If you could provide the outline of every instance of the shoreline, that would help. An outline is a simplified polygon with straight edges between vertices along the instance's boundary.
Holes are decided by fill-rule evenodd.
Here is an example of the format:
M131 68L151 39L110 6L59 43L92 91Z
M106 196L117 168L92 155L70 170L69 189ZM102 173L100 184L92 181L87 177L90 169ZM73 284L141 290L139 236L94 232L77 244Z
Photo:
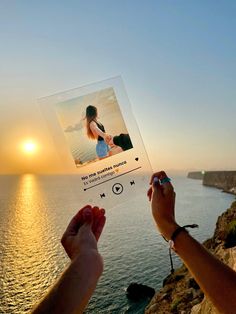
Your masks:
M164 279L163 286L154 296L148 305L145 310L145 314L162 314L167 313L196 314L206 313L211 314L216 314L217 312L213 305L211 303L204 295L200 288L184 264L180 268L176 269L173 274L171 274ZM236 201L233 201L230 207L222 214L218 217L215 230L213 236L209 239L205 240L203 244L209 251L220 259L226 264L236 271L236 239L233 246L227 247L228 235L228 226L232 221L236 223Z
M231 194L236 195L236 171L231 170L233 171L199 171L189 172L187 176L188 178L198 180L202 180L202 184L206 186L213 187L219 189L223 190L221 191L223 192Z
M196 314L206 313L211 314L218 313L211 303L204 295L197 283L187 269L183 263L182 266L177 269L163 280L163 286L153 297L145 310L145 314L162 314L167 313ZM236 221L236 200L234 200L229 208L220 215L217 220L213 236L202 243L209 251L215 255L225 263L236 271L236 240L233 246L226 247L229 232L229 226ZM205 185L204 182L205 173L202 177L203 185L217 188L222 190L223 192L236 195L236 171L229 172L210 172L205 178ZM193 174L193 179L201 180L199 172ZM224 182L221 178L229 178L230 175L231 177L229 182ZM188 178L191 178L191 174L188 174ZM215 183L213 179L218 179Z

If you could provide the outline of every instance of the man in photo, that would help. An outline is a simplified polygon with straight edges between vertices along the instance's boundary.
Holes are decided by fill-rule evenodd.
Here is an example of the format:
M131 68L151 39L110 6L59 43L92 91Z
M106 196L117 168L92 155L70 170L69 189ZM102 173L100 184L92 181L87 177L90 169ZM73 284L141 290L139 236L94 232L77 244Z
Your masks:
M113 136L108 137L108 145L112 147L113 146L118 146L123 150L121 151L125 151L129 149L133 148L133 147L129 134L125 134L121 133L120 135L112 137Z

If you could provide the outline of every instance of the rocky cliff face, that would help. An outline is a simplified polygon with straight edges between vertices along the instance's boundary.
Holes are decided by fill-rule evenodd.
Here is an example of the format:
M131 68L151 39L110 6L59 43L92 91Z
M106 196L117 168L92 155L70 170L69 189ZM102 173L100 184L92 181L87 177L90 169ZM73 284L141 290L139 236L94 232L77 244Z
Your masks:
M204 172L196 171L192 172L189 172L187 176L189 178L193 179L202 180L204 175Z
M207 171L204 173L203 180L203 185L215 187L221 189L226 192L234 194L236 194L236 171Z
M145 314L168 314L172 313L189 314L214 314L218 313L209 300L205 298L203 293L184 265L171 275L164 280L163 288L157 293L155 295L146 309ZM225 263L236 270L236 200L228 210L219 217L216 224L216 228L213 237L204 242L204 245L214 254Z

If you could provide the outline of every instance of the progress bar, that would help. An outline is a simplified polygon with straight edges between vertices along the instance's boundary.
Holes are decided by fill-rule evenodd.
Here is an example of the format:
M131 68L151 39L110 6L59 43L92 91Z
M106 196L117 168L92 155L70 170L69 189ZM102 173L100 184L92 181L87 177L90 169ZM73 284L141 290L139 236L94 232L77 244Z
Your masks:
M93 188L97 186L105 183L112 180L122 176L129 173L137 170L143 167L140 166L136 168L135 168L124 173L116 176L112 178L106 180L102 182L98 183L94 185L84 189L85 192L87 190Z

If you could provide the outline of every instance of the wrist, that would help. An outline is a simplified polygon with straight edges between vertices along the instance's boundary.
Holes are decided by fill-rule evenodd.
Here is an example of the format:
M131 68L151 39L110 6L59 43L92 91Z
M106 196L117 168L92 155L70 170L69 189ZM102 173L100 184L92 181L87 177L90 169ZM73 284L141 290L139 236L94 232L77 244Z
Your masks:
M86 265L86 268L87 272L97 276L100 277L103 271L103 259L96 249L88 249L90 250L82 251L77 255L77 256L72 259L70 267L75 271L75 272L81 268L81 265Z
M163 237L168 241L172 238L171 237L175 231L176 229L180 227L176 222L170 224L164 228L163 227L163 231L161 232Z

